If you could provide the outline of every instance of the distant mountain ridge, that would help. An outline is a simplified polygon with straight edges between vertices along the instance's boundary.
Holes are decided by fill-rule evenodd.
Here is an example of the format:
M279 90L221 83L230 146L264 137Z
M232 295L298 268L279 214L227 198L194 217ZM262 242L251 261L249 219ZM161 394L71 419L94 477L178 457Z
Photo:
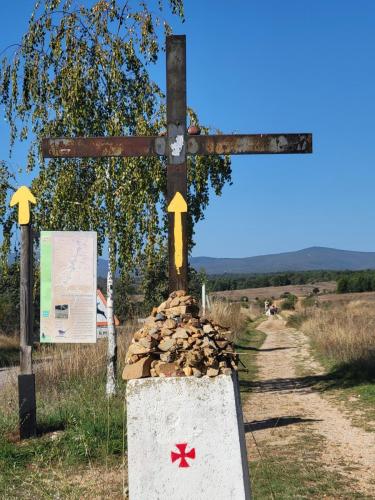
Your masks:
M204 268L208 274L231 274L244 273L246 274L255 273L253 274L293 271L328 270L352 270L375 269L375 252L366 252L342 250L323 247L311 247L305 249L289 252L241 258L192 257L190 260L191 265L197 270ZM104 259L98 259L98 276L105 277L108 269L108 261Z
M202 268L209 274L240 273L267 273L293 271L328 270L352 270L375 269L375 252L365 252L341 250L323 247L311 247L305 249L289 252L241 258L229 258L195 257L191 258L191 263L194 268L198 270Z
M190 260L191 265L197 270L204 268L207 274L254 274L280 272L295 271L328 270L353 270L375 269L375 252L365 252L344 250L322 247L310 247L301 250L282 253L239 258L192 257ZM99 258L98 261L98 277L106 277L108 269L108 260ZM14 262L14 255L10 255L10 261Z

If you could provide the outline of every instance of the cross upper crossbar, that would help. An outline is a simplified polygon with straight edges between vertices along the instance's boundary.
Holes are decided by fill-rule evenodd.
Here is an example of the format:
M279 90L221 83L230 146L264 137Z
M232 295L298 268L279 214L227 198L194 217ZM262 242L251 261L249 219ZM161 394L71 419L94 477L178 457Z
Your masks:
M167 149L168 139L162 136L127 136L123 137L90 137L42 139L42 153L45 158L79 158L122 157L163 156L168 155ZM312 134L246 134L224 135L187 135L184 140L187 155L238 154L299 154L312 152Z
M42 153L45 158L84 158L161 156L167 156L167 200L169 223L168 227L169 267L169 290L187 289L188 251L187 226L187 216L185 209L188 191L186 159L188 155L260 154L300 154L312 152L312 135L308 133L294 134L248 134L226 135L188 135L186 127L186 37L182 35L173 35L166 38L167 126L166 136L91 137L42 139ZM174 202L180 200L180 205Z

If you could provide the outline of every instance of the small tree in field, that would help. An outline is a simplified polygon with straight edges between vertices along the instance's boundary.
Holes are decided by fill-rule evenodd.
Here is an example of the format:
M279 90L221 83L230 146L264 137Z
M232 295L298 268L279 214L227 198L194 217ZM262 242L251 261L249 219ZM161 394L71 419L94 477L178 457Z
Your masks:
M284 310L294 310L295 308L295 306L298 300L298 297L293 294L290 293L283 301L281 304L281 309Z

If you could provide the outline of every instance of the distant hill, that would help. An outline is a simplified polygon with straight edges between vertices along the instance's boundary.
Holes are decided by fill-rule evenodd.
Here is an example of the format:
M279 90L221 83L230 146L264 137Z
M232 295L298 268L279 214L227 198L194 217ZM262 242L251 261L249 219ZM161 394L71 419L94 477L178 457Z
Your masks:
M195 257L191 258L191 263L194 268L198 270L204 268L208 274L241 273L266 273L292 271L327 270L352 270L375 269L375 252L365 252L341 250L322 247L311 247L298 251L242 258L229 258Z

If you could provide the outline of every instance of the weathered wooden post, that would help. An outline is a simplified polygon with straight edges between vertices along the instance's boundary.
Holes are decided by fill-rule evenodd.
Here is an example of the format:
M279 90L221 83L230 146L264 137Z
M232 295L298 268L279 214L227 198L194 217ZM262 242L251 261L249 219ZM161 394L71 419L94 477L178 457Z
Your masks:
M19 403L19 425L20 439L30 438L36 435L36 405L35 382L35 375L32 370L33 321L33 303L32 299L33 277L33 233L29 205L29 203L37 203L34 197L27 187L23 186L12 197L10 206L19 205L19 213L18 220L21 227L20 283L20 373L18 377Z

